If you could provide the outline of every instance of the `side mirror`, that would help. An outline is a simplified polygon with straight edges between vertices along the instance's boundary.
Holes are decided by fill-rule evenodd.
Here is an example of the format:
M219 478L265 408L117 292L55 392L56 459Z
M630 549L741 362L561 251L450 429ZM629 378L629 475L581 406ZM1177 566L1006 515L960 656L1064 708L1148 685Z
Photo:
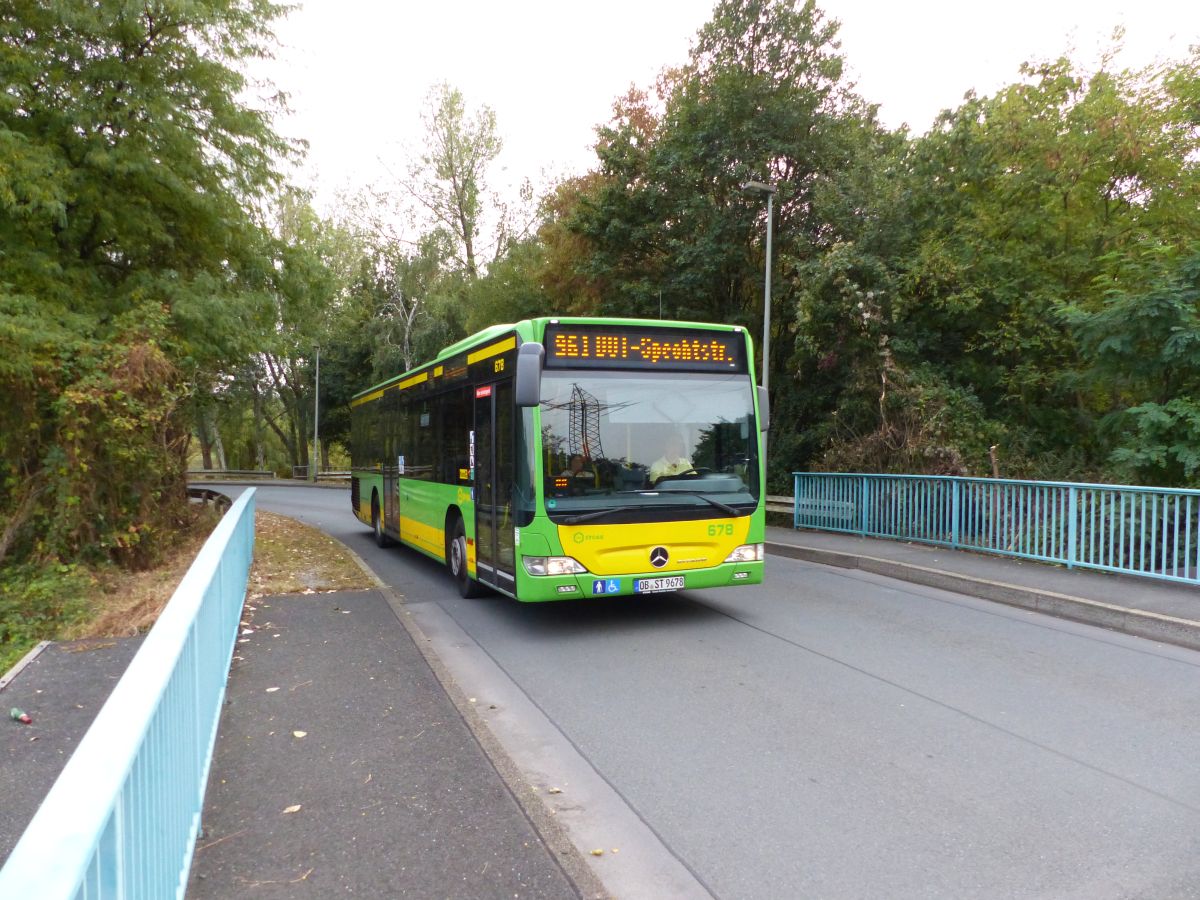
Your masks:
M544 356L544 346L537 342L526 342L521 345L518 352L514 391L516 407L537 407L540 401L540 380Z
M767 388L761 386L757 386L759 414L760 431L765 432L769 430L770 424L770 406Z

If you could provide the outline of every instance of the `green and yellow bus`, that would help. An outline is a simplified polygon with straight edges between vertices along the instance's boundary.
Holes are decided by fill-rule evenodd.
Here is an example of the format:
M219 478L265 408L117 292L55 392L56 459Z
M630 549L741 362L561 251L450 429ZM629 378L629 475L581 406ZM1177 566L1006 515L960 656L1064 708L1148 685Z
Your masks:
M352 399L351 501L356 517L370 525L380 546L395 540L446 563L463 596L477 596L485 586L523 601L643 594L761 582L763 574L764 478L760 431L767 427L766 394L752 380L752 343L746 329L730 325L591 318L541 318L492 327L444 349L433 361L368 389Z

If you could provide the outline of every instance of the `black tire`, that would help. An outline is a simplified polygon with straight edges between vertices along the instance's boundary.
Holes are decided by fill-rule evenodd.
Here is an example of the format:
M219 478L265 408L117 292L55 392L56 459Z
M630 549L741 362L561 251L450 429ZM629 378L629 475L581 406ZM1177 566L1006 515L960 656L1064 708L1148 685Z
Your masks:
M377 495L373 495L371 509L372 526L374 534L375 543L381 548L388 547L391 543L390 538L384 533Z
M484 589L478 582L469 576L467 564L467 548L464 525L461 518L456 518L451 533L451 537L447 547L447 564L451 575L458 587L461 596L465 598L475 598L483 595Z

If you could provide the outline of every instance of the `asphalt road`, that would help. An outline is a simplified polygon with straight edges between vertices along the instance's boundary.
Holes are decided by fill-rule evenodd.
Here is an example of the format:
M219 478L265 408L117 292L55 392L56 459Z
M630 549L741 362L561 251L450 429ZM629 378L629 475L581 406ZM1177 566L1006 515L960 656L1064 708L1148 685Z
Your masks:
M488 723L533 787L562 789L548 797L579 846L606 848L595 869L618 896L817 897L1200 897L1200 654L872 575L771 557L764 586L651 598L525 606L503 597L461 600L441 566L403 547L379 550L350 512L347 491L260 487L259 506L315 524L352 547L394 588L464 691L495 711Z

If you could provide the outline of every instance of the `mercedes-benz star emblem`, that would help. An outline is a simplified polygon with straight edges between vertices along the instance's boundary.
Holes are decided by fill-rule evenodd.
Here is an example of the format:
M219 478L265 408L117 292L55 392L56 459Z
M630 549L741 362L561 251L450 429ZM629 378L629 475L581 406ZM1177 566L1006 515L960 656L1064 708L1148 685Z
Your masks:
M650 562L656 568L662 568L668 562L669 556L667 549L661 546L653 548L650 554Z

